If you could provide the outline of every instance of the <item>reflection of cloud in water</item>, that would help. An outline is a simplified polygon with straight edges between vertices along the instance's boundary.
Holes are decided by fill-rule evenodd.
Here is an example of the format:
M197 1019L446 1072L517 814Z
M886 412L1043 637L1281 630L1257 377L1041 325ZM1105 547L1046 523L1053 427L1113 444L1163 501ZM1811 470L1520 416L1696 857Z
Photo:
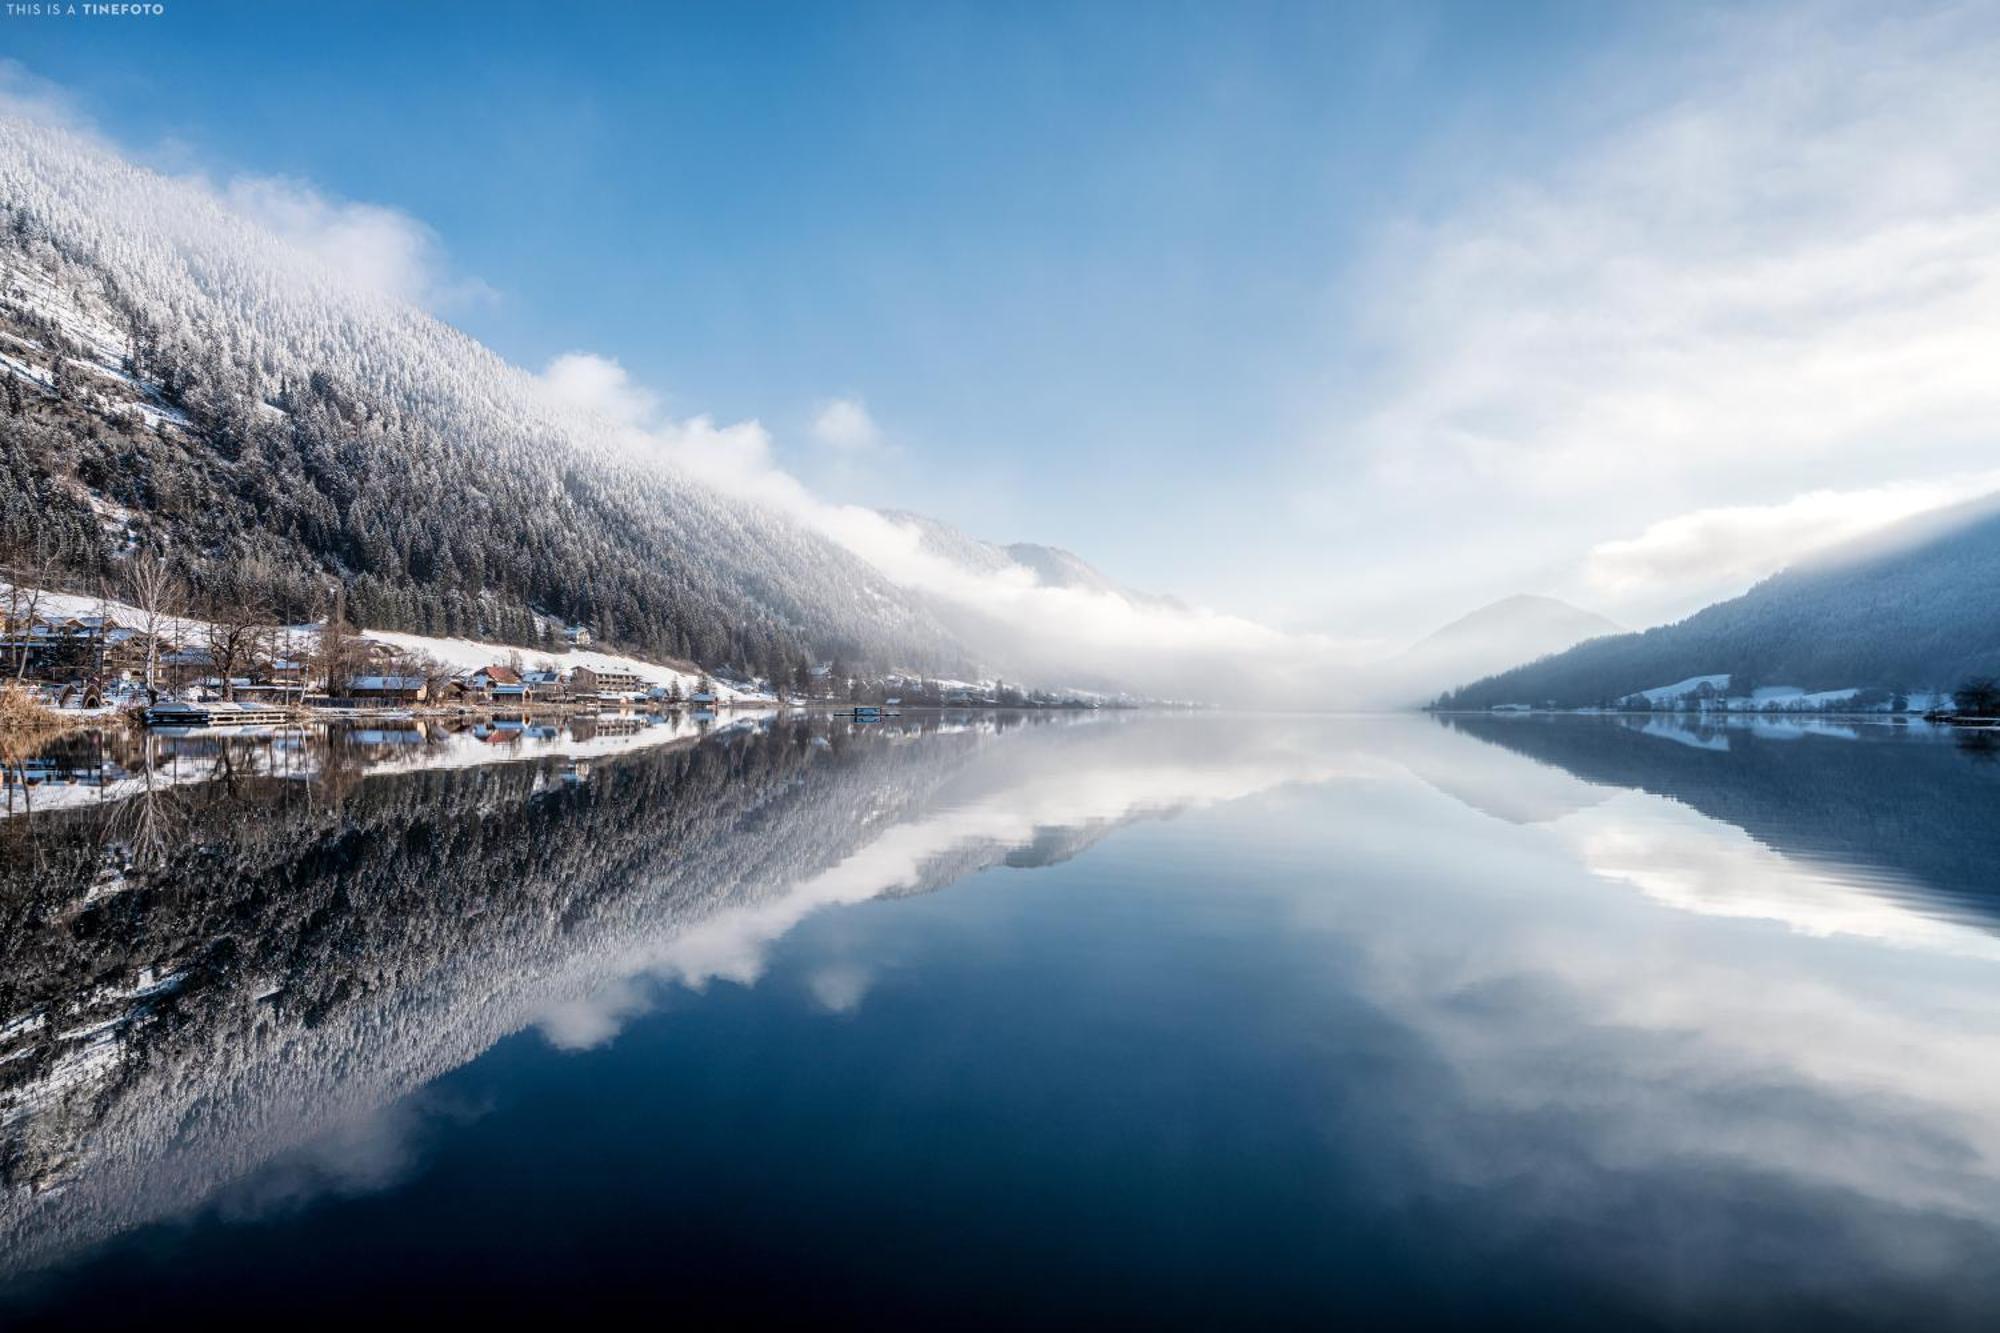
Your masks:
M600 1045L652 1005L662 984L757 980L783 935L822 908L924 892L991 866L1054 863L1130 821L1316 782L1318 789L1203 826L1199 843L1260 891L1233 905L1252 913L1296 887L1282 931L1250 944L1271 970L1250 1001L1283 1003L1280 1031L1222 1031L1244 1047L1296 1037L1288 1075L1315 1094L1307 1112L1342 1118L1342 1144L1369 1158L1391 1203L1450 1210L1489 1243L1549 1251L1622 1287L1652 1284L1664 1309L1701 1309L1718 1276L1779 1267L1841 1292L1885 1273L1954 1278L2000 1219L2000 1012L1989 936L1920 906L1914 876L1855 871L1837 858L1787 854L1675 801L1613 786L1629 759L1741 811L1790 810L1803 768L1756 769L1760 751L1797 763L1866 749L1841 742L1698 751L1630 731L1575 761L1588 779L1419 720L1157 718L917 738L747 735L599 763L584 784L561 784L523 765L364 782L336 817L302 813L260 843L230 830L230 860L184 900L134 884L111 900L189 921L146 965L190 961L171 1024L152 1025L121 990L118 1037L144 1056L36 1123L36 1151L70 1152L66 1194L9 1199L5 1241L25 1236L44 1254L213 1197L245 1217L394 1182L421 1148L429 1108L410 1093L530 1024L568 1050ZM871 1016L874 959L847 940L797 973L804 997L833 1014ZM1357 998L1380 1019L1358 1061L1327 1056ZM230 970L203 969L201 950L223 918L253 921L230 938ZM1906 805L1872 799L1906 825L1938 802L1928 786ZM284 982L275 992L216 981L241 972ZM265 874L282 875L291 899L262 892ZM249 909L268 900L285 908L267 923ZM1869 760L1932 761L1929 750Z
M858 1010L874 980L874 973L868 968L855 962L838 962L816 968L807 976L807 986L815 1001L827 1012L835 1014L852 1014Z
M1487 746L1468 746L1441 729L1404 727L1397 732L1391 751L1403 765L1432 787L1474 809L1506 822L1521 825L1548 823L1608 799L1613 789L1588 783L1556 766L1523 762L1506 751Z
M1568 1263L1692 1316L1782 1279L1806 1294L1856 1309L1896 1289L1970 1311L1995 1295L1990 1280L1966 1281L2000 1246L2000 1006L1994 1004L2000 944L1985 928L1914 908L1903 896L1919 891L1891 876L1777 854L1739 830L1660 798L1631 792L1521 835L1508 856L1487 850L1484 876L1465 874L1463 847L1417 848L1391 868L1397 885L1421 876L1435 893L1379 895L1365 930L1349 927L1356 906L1304 905L1361 958L1359 991L1435 1055L1438 1080L1415 1080L1385 1113L1410 1140L1418 1179L1386 1182L1394 1191L1465 1190L1489 1244L1543 1244L1561 1236ZM1607 896L1569 867L1640 890L1637 897Z
M1027 865L1049 864L1048 846L1073 836L1093 841L1124 822L1243 798L1290 782L1316 782L1356 770L1354 756L1298 744L1281 732L1186 724L1168 748L1129 754L1116 733L1100 733L1062 766L1000 762L996 780L963 795L944 808L889 825L836 864L753 904L726 910L617 964L622 974L585 999L565 999L538 1023L546 1037L565 1048L600 1044L649 1007L639 976L698 988L716 980L752 985L764 974L768 949L805 919L826 908L932 889L997 864L1021 865L1017 851L1037 849ZM1056 744L1064 738L1057 733L1024 741ZM1158 742L1157 733L1129 738Z
M1609 804L1565 820L1560 830L1583 866L1603 878L1632 885L1656 903L1697 914L1771 921L1808 936L1850 936L1898 946L2000 961L2000 937L1978 926L1914 909L1910 904L1921 888L1890 874L1777 854L1736 827L1711 820L1665 800L1628 794Z
M440 1119L461 1124L478 1117L484 1110L448 1098L428 1089L343 1120L292 1150L280 1155L218 1193L217 1213L231 1221L252 1221L302 1208L323 1196L354 1196L391 1188L406 1179L417 1167L426 1130Z

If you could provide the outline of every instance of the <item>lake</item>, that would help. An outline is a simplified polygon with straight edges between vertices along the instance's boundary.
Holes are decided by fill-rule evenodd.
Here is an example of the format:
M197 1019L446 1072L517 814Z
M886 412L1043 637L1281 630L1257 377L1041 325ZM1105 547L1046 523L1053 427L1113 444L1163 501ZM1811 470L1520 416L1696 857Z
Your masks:
M1353 1323L1361 1327L1993 1328L2000 1316L2000 775L1992 747L1942 729L1798 718L1711 726L1690 718L965 714L890 720L641 718L444 731L414 724L275 737L75 738L7 761L0 830L0 1325L68 1328L115 1322L271 1325L295 1316L611 1316L710 1323L949 1320L953 1325Z

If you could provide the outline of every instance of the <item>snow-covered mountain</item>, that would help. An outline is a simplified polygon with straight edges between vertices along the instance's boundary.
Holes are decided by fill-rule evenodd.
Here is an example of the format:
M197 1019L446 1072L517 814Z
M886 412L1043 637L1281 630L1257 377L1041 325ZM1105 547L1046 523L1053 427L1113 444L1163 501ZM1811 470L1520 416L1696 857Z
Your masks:
M591 625L599 638L652 655L765 671L832 654L904 667L964 668L969 658L926 601L823 533L776 507L704 482L701 456L730 448L728 432L694 422L679 466L635 455L614 424L557 399L544 382L418 308L357 286L232 208L208 187L138 168L87 138L27 121L0 119L0 355L13 380L0 412L0 549L46 554L72 587L115 581L121 555L142 544L188 560L204 595L268 597L283 619L306 619L332 579L346 582L352 611L371 627L532 643L563 621Z
M1810 700L1818 695L1877 691L1909 697L1944 693L1971 676L2000 675L2000 496L1991 496L1913 519L1822 553L1765 581L1739 597L1712 606L1680 622L1646 631L1594 639L1559 655L1470 683L1443 698L1446 707L1481 708L1508 703L1588 706L1645 694L1654 705L1674 703L1701 690L1749 701Z
M117 591L127 555L162 550L189 566L198 604L262 601L280 623L318 619L338 583L351 616L369 629L542 647L576 623L617 651L722 673L789 679L807 661L1163 697L1317 698L1326 691L1328 643L1123 585L1060 547L980 542L933 520L826 502L773 464L761 427L632 417L627 397L590 392L559 371L533 375L412 304L360 283L314 248L295 244L207 182L163 177L84 135L0 113L0 353L10 386L0 407L0 570L72 592Z

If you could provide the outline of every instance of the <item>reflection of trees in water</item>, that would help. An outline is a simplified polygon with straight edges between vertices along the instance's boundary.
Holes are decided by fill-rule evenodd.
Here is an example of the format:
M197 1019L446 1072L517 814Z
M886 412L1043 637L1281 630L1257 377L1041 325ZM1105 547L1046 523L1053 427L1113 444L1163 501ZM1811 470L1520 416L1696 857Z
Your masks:
M2000 732L1985 728L1967 728L1958 730L1955 739L1959 750L1976 761L1990 763L2000 758Z
M364 762L322 741L308 781L277 778L234 743L153 755L135 794L109 806L45 812L0 830L0 1054L0 1251L21 1262L183 1205L338 1119L367 1113L465 1061L558 1002L586 996L639 953L722 911L755 903L830 865L926 799L987 736L938 736L916 747L886 737L781 727L721 734L597 761L582 782L558 759L364 777ZM23 841L40 849L33 859L10 854Z
M1728 749L1698 749L1608 718L1544 716L1506 717L1439 715L1443 725L1561 768L1587 781L1632 788L1675 799L1710 817L1735 825L1778 852L1889 872L1930 895L1929 908L1945 915L2000 923L2000 886L1992 871L2000 860L2000 766L1977 761L1991 756L1929 730L1870 725L1849 740L1822 733L1781 740L1761 738L1748 728L1725 728Z

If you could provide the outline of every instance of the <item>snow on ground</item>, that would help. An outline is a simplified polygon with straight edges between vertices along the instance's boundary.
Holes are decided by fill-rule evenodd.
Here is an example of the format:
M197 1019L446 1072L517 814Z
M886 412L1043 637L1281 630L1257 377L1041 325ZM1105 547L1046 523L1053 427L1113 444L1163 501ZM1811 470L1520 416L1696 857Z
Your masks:
M543 650L488 641L433 637L386 630L361 630L361 637L439 661L456 672L505 663L517 653L528 670L547 662L563 673L580 666L633 672L649 685L679 684L684 695L693 692L701 678L701 673L639 658L585 649ZM124 602L81 595L44 592L35 608L38 616L55 619L104 614L130 627L141 623L144 613ZM280 654L301 658L311 654L320 628L315 624L283 627ZM719 703L774 703L771 693L730 685L711 676ZM171 639L199 638L206 630L206 622L193 619L169 620L162 632ZM9 587L0 581L0 599Z
M117 383L129 392L128 409L138 411L149 429L163 421L185 429L190 423L184 415L160 399L156 388L125 373L122 368L127 349L127 336L113 321L113 312L86 310L80 292L62 288L36 267L16 262L0 263L0 292L13 304L53 323L72 348L82 350L83 356L65 356L66 363ZM51 372L0 352L0 363L20 377L47 392L53 389ZM51 350L35 340L5 333L6 340L25 350L44 352Z
M16 261L0 266L0 273L4 273L4 293L10 300L53 322L65 338L82 348L100 364L118 366L126 352L127 336L111 322L109 315L86 311L77 299L78 292L59 285L37 267Z
M580 666L598 670L630 671L649 685L679 684L684 694L692 691L700 681L699 673L628 656L583 649L545 651L485 641L431 637L391 631L365 630L360 633L369 639L433 658L456 671L506 663L511 655L519 654L525 668L535 669L545 661L565 672ZM771 702L772 695L725 685L711 678L720 702ZM297 631L311 633L311 627L294 627Z
M1752 709L1819 709L1850 701L1862 691L1857 687L1828 691L1808 692L1797 686L1768 686L1754 689L1746 701L1740 697L1731 700L1731 707L1746 707Z
M1731 678L1728 673L1693 677L1668 685L1638 692L1643 697L1655 705L1679 700L1693 694L1705 685L1717 692L1726 691Z

